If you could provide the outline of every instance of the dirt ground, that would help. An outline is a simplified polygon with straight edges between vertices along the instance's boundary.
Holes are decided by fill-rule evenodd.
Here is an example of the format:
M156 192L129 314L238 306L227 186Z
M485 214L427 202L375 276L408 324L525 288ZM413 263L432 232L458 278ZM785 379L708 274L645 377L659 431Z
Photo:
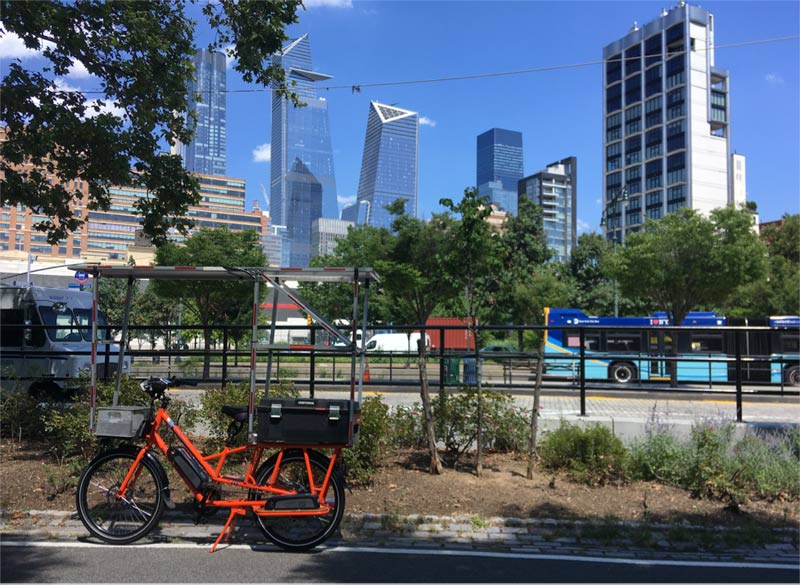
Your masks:
M724 503L693 498L685 491L654 483L642 482L616 486L590 487L572 482L563 475L537 470L533 480L525 480L526 462L503 454L486 454L482 477L476 477L471 461L466 461L458 470L448 469L439 477L427 473L427 456L420 451L401 451L394 454L374 477L373 485L354 488L346 494L348 512L402 515L414 514L448 516L544 518L577 519L607 519L728 526L758 525L763 527L800 526L800 503L783 501L757 501L746 504L738 511L727 510ZM0 443L0 509L7 513L31 510L74 510L75 484L80 470L54 460L43 445L4 439ZM173 498L180 502L180 494L189 494L179 486L173 486Z

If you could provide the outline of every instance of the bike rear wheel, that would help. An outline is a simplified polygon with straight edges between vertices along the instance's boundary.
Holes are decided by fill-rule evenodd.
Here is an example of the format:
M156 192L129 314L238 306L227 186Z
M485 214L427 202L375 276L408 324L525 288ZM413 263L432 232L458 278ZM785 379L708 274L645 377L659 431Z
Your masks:
M256 516L259 526L266 536L282 549L293 551L307 550L320 544L330 537L337 529L343 517L345 505L344 481L338 470L334 469L331 474L324 498L331 510L328 514L317 516ZM257 474L256 480L259 485L270 486L301 494L312 494L303 451L291 451L285 453L282 459L274 482L270 483L279 456L274 456L264 463ZM312 480L317 491L322 485L330 463L329 457L315 451L308 451ZM254 491L250 493L252 499L268 499L270 494Z
M162 476L157 467L157 463L146 457L139 464L124 496L118 497L118 489L134 463L137 454L130 450L114 450L102 454L95 458L83 472L79 481L76 500L79 517L90 533L105 542L112 544L128 544L146 535L159 521L165 507Z

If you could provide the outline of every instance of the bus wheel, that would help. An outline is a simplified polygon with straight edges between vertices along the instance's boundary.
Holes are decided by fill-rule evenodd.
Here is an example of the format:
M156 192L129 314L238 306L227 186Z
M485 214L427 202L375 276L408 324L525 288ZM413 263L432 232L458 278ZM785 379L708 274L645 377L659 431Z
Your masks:
M786 369L785 374L785 381L787 385L796 386L800 386L800 366L793 366Z
M627 383L636 378L636 367L632 364L622 362L624 363L616 363L611 366L609 376L612 381L619 383Z

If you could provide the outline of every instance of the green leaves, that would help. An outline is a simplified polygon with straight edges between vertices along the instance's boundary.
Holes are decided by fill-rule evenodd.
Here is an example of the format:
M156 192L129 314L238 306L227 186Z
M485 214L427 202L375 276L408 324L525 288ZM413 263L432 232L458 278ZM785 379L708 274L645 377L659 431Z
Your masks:
M40 50L46 64L40 71L24 68L19 60L8 63L1 87L0 117L7 126L5 140L0 142L0 204L25 206L53 220L35 227L47 234L49 243L57 243L86 221L74 215L70 203L84 196L72 181L78 180L88 185L87 208L105 210L110 206L109 186L143 183L149 193L134 208L142 217L144 232L157 245L163 244L171 227L184 234L192 223L184 217L189 205L197 202L199 186L174 157L162 155L173 144L191 141L194 119L183 115L187 108L187 84L194 74L195 24L187 15L184 0L115 1L111 2L44 0L28 2L1 0L0 7L4 32L18 35L29 49ZM283 94L297 101L285 86L283 70L271 66L270 57L287 39L283 28L295 21L299 0L264 0L256 2L221 0L203 8L217 34L212 49L234 44L235 67L247 81L267 85L274 82ZM76 62L97 79L98 93L69 88L61 79Z

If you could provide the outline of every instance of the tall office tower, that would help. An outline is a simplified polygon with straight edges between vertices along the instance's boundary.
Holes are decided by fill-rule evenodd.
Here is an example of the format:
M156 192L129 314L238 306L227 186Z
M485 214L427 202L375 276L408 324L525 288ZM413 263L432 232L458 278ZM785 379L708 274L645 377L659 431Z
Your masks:
M312 230L312 256L331 254L334 252L339 239L347 237L349 227L354 226L354 222L344 220L328 218L320 218L313 223Z
M307 34L290 43L273 58L274 65L284 67L287 83L295 82L291 88L307 106L295 108L289 100L273 91L271 131L271 198L270 213L275 224L287 227L288 258L292 258L292 266L305 267L310 257L312 222L320 217L338 218L338 209L327 101L323 98L316 98L316 82L328 80L331 76L313 71L309 38ZM292 210L293 202L310 203L305 193L312 182L319 186L320 205L301 210ZM292 182L298 178L298 185Z
M476 183L480 196L490 196L490 202L495 203L501 210L516 214L517 210L517 185L523 174L522 133L515 131L494 128L482 134L477 137L477 176Z
M564 262L569 260L572 250L577 243L577 160L574 156L549 164L544 170L518 181L519 197L527 196L535 203L542 206L543 226L548 248L552 250L554 259Z
M681 1L677 6L641 28L635 24L627 35L604 48L605 128L604 153L605 171L604 178L606 237L622 240L626 229L632 231L640 229L646 217L657 219L682 207L689 207L706 214L731 202L729 167L730 155L729 123L730 117L728 72L715 66L714 53L714 19L708 11Z
M187 145L177 148L182 151L185 169L193 173L224 176L226 172L226 59L224 54L201 49L194 55L195 79L187 85L189 111L194 111L198 117L194 137Z
M406 199L405 212L412 217L417 216L418 155L419 117L417 113L372 101L370 104L357 200L359 204L358 217L359 222L378 227L391 228L392 217L384 207L398 199ZM362 210L366 211L362 222Z
M298 157L287 178L288 190L287 194L286 237L288 241L288 249L289 267L307 267L311 258L315 253L312 247L313 233L313 223L322 216L323 186Z

